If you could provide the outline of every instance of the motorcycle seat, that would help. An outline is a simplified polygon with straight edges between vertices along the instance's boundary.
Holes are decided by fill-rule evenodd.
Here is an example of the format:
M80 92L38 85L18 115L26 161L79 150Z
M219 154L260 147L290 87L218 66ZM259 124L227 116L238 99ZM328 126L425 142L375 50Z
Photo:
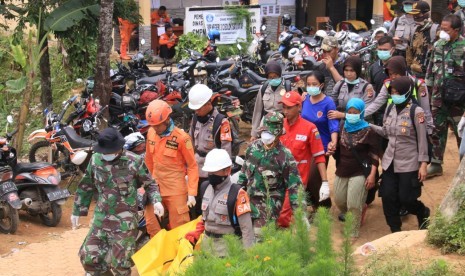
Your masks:
M261 85L261 84L259 85L254 85L248 88L244 88L238 87L237 90L238 95L237 95L232 95L237 97L239 97L237 96L241 94L248 93L252 91L258 91L260 89Z
M41 169L52 166L50 163L42 162L38 162L34 163L17 163L17 164L13 169L16 174L18 174L36 171L40 169Z
M72 127L64 127L63 131L68 140L68 141L73 149L80 148L84 148L91 147L97 143L95 141L83 138L76 133Z
M166 73L164 73L159 75L151 77L144 77L137 80L137 84L141 85L142 84L154 84L158 82L159 80L163 80L166 79Z
M236 62L232 61L226 60L224 61L220 61L216 63L215 62L209 63L206 66L206 70L209 71L213 71L218 68L219 70L223 70L228 68L234 64Z

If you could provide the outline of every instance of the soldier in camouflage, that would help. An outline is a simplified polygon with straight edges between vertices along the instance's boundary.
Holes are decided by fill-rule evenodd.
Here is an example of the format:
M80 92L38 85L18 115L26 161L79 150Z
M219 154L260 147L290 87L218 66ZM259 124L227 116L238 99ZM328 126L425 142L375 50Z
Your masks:
M465 0L458 0L457 3L460 8L455 13L455 15L459 16L461 20L463 25L465 25ZM462 35L465 35L465 29L462 29Z
M95 188L99 194L91 227L79 251L80 259L87 275L112 275L111 269L115 275L130 275L132 263L131 258L135 251L138 222L136 216L138 209L136 201L138 187L143 186L148 194L157 215L162 216L164 212L157 184L153 180L145 166L144 159L131 152L122 150L125 140L117 130L108 127L100 133L98 143L94 148L95 152L77 189L71 221L74 229L78 226L79 216L87 216Z
M436 40L439 29L439 25L432 22L430 18L430 5L425 1L420 1L413 4L413 8L412 13L417 27L412 37L411 43L407 49L406 54L406 59L408 67L411 69L412 74L419 78L425 78L426 71L428 63L428 54L432 51L433 44Z
M442 162L446 146L448 129L451 125L457 140L459 146L461 141L457 131L457 125L465 111L465 106L463 102L451 103L447 103L443 101L444 80L453 78L465 82L465 73L464 69L465 63L465 38L460 35L462 23L459 17L451 14L444 17L441 24L440 40L435 43L428 67L426 78L426 82L427 86L432 87L432 115L434 119L435 128L432 135L433 149L433 157L428 168L428 177L442 175Z
M288 191L290 202L292 209L297 208L297 196L298 188L302 185L302 181L298 171L297 164L291 152L280 142L279 138L283 133L283 115L278 112L270 112L264 117L263 126L259 130L261 138L252 142L245 152L245 161L240 174L238 184L246 187L251 200L252 218L257 235L260 231L258 229L265 225L268 220L277 220L281 211L286 191Z

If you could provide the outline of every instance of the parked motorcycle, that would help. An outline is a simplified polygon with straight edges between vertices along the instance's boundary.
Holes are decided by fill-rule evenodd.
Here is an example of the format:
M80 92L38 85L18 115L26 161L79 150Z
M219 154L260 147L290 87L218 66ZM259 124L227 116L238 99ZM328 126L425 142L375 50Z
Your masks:
M7 131L6 138L0 138L0 233L13 234L16 232L19 222L18 209L21 209L22 204L19 198L16 185L14 184L12 167L16 165L17 160L16 151L13 147L9 146L9 141L16 132L8 133L8 124L12 124L13 120L11 116L7 116Z
M70 195L68 189L62 189L58 186L61 181L61 175L51 163L40 162L36 163L17 163L16 158L10 164L12 169L14 182L17 188L17 193L22 204L21 209L33 216L39 216L44 225L51 227L58 225L62 216L62 206ZM7 135L7 142L11 139L13 135ZM10 153L13 149L10 147Z

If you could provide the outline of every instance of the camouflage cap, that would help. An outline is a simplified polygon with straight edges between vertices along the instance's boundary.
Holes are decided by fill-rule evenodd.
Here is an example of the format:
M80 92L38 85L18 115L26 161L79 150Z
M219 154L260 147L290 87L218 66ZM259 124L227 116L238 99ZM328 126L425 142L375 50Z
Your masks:
M329 50L330 52L333 48L337 48L338 46L338 42L336 37L332 36L328 36L324 38L322 42L321 49L328 52Z
M276 112L270 112L264 117L263 121L263 125L259 130L259 132L265 131L269 131L272 135L278 136L282 134L283 132L283 121L284 117L282 113Z

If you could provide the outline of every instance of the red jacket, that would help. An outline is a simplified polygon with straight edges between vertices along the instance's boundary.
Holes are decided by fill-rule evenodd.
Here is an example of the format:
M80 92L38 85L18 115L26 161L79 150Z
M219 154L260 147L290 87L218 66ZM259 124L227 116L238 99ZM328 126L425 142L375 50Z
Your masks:
M285 134L280 137L281 142L290 150L298 164L298 169L302 179L304 186L306 186L309 178L310 166L314 157L316 163L325 163L325 152L317 127L312 123L299 116L297 120L293 125L289 125L288 120L284 119L284 124Z

